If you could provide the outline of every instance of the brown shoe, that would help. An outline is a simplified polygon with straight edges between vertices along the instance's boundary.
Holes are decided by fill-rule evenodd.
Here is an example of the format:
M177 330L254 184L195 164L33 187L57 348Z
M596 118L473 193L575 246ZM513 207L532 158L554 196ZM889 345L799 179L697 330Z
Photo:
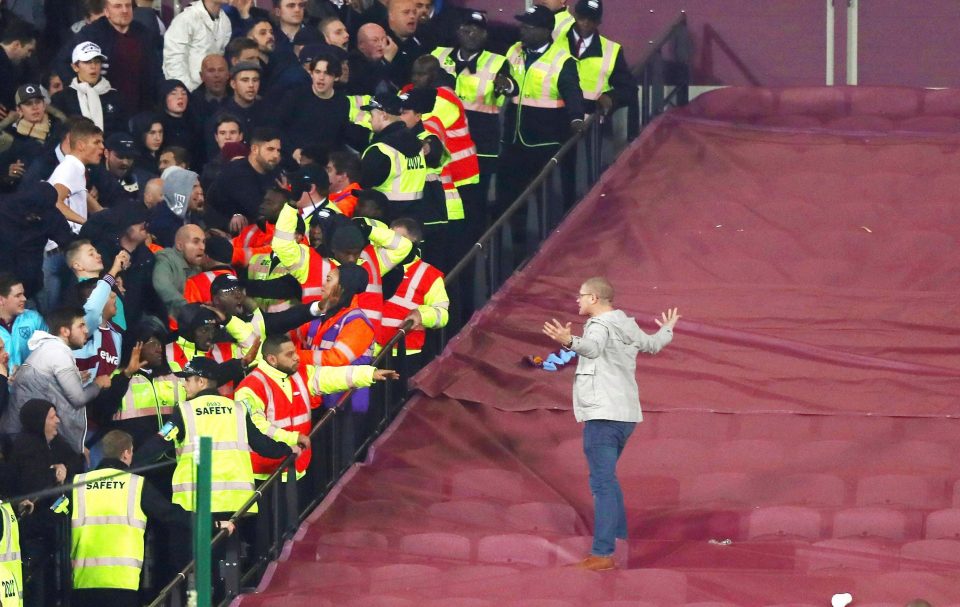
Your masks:
M591 555L576 565L579 568L595 571L604 571L616 569L616 563L613 557L603 557Z

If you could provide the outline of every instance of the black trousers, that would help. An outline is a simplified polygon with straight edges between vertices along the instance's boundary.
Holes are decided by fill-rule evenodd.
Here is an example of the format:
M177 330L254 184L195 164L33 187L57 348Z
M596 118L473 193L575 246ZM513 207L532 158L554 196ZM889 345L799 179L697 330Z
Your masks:
M501 153L497 174L497 200L492 218L496 220L541 171L550 159L560 148L559 144L531 147L520 144L505 144Z
M139 592L134 590L112 589L76 589L72 591L70 602L71 607L140 607Z

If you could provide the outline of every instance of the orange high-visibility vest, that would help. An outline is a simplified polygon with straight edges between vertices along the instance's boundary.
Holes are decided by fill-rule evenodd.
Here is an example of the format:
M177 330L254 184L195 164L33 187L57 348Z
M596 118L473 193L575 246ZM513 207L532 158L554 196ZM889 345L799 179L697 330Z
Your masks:
M282 389L274 380L258 369L254 369L237 387L244 387L254 392L264 405L264 415L272 427L265 432L271 439L276 428L308 435L311 429L311 400L306 378L301 370L289 377L292 390L292 398L288 398ZM266 458L252 451L251 458L254 474L261 475L269 475L277 469L283 458L278 459ZM295 467L298 473L304 472L310 463L312 450L308 447L296 458Z
M395 294L383 303L383 316L377 341L380 346L384 346L397 332L404 320L411 311L424 304L426 295L436 280L442 280L444 276L442 272L433 266L418 259L407 267L402 280ZM407 332L405 338L406 352L417 352L423 349L425 342L425 333L423 329Z
M424 124L434 123L440 127L435 131L452 158L447 165L456 186L475 184L479 182L479 163L475 144L470 134L463 103L450 87L438 87L437 92L437 100L432 111L422 116Z
M358 304L372 324L375 332L379 332L380 328L384 302L383 298L382 277L379 255L373 245L367 245L360 254L361 265L368 273L368 284L366 290L358 295Z
M234 248L251 248L270 245L272 240L275 228L274 224L267 222L265 230L261 230L256 223L246 226L232 241Z

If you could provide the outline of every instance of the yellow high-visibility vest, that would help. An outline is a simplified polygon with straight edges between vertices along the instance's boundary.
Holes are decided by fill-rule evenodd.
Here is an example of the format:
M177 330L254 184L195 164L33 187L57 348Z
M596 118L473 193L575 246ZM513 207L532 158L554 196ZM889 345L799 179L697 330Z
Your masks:
M395 202L417 201L422 199L424 187L428 174L426 162L422 151L413 157L408 157L395 148L383 142L378 142L367 148L364 156L372 149L376 148L389 158L391 163L391 170L389 176L380 184L372 188L384 193L390 201Z
M0 562L14 577L18 589L22 593L23 582L22 577L22 560L19 540L20 536L18 520L11 503L5 502L0 502L0 519L2 519L2 530L3 536L0 554Z
M184 436L176 443L177 462L172 481L173 496L172 501L189 511L195 511L196 471L195 454L197 437L204 436L212 438L213 450L211 511L222 513L232 513L241 507L254 494L254 480L246 428L246 412L243 406L224 396L204 395L179 405L185 428ZM248 513L258 512L255 503Z
M585 99L595 101L604 93L611 90L609 79L615 65L617 57L621 50L621 46L600 35L600 40L602 51L602 56L577 59L580 84Z
M71 526L73 575L74 589L105 588L139 590L140 577L144 556L144 536L147 520L141 506L144 478L108 467L76 476L74 482L80 484L73 489Z
M466 110L491 114L497 114L506 101L505 95L495 95L495 79L506 60L505 56L487 51L481 51L476 64L476 73L472 73L467 70L462 70L459 74L455 73L455 62L452 54L454 49L450 47L439 47L431 53L437 57L444 69L456 78L455 91Z

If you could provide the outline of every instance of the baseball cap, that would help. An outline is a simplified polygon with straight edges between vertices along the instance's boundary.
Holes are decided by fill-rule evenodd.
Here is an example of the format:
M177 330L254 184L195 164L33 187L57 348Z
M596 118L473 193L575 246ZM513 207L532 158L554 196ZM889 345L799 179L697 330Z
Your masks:
M105 148L121 158L131 158L136 156L136 149L133 137L127 133L121 132L114 132L105 140Z
M601 0L579 0L574 9L577 16L598 21L602 19L603 9Z
M515 16L515 19L524 24L534 27L546 28L552 30L555 24L555 18L553 13L549 8L539 5L535 5L530 7L523 13Z
M232 290L237 290L241 288L240 282L236 276L229 273L218 275L212 282L210 288L211 296L224 292Z
M218 381L220 377L220 365L215 360L205 357L193 357L183 368L180 372L176 372L175 375L180 378L195 377L200 377Z
M481 11L471 10L464 14L461 26L474 25L483 28L487 28L487 19L485 13Z
M329 177L326 172L325 167L315 163L304 166L287 176L290 187L291 199L298 200L305 192L309 192L315 185L319 191L325 192L329 190Z
M80 61L90 61L98 57L105 61L107 58L103 53L99 45L89 41L87 42L82 42L73 48L71 62L76 63Z
M411 110L418 113L427 113L433 110L436 103L437 89L430 87L428 88L414 88L407 92L399 96L401 110Z
M380 110L392 115L400 116L401 112L401 99L395 95L384 95L380 94L373 97L369 103L360 107L360 109L365 111Z
M255 71L262 74L262 67L259 61L256 62L248 61L238 63L229 69L231 78L244 71Z
M18 88L15 94L15 102L17 106L31 99L44 99L40 86L36 84L24 84Z

